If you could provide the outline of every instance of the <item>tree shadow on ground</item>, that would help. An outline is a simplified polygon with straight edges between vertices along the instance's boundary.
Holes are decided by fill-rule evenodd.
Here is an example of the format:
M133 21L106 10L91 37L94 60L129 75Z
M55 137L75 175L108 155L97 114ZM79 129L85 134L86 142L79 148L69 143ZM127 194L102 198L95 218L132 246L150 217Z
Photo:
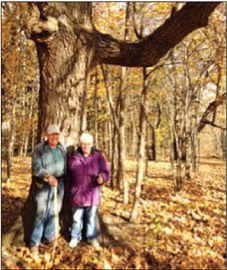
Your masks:
M150 174L148 173L147 177L153 179L162 179L166 180L173 181L173 176L169 174L164 174L166 175L162 174L164 175L156 174Z
M101 240L103 246L110 247L110 245L118 245L123 247L126 248L132 252L134 251L132 247L127 243L126 244L125 240L121 237L117 239L115 237L110 231L110 230L107 224L105 223L103 218L99 211L98 214L98 220L97 218L98 225L98 229Z
M143 185L142 189L141 196L144 200L155 201L168 201L171 194L169 188L164 187L160 187L150 184L152 185Z
M135 256L138 256L137 252L134 248L133 246L133 242L131 243L127 242L124 238L118 235L116 240L116 235L112 234L109 227L105 222L101 213L98 213L98 222L99 232L101 240L101 244L103 247L110 248L114 246L119 246L123 248L128 251L130 255L129 256L128 261L131 257ZM141 255L146 261L149 267L149 269L171 269L171 266L168 264L163 264L165 263L160 264L149 252L144 252L146 253L141 253ZM127 224L131 226L137 225L139 224L125 223L126 227L128 225ZM115 224L119 226L121 224Z
M218 157L200 157L199 162L198 160L199 165L208 165L212 166L223 165L223 161L225 160Z

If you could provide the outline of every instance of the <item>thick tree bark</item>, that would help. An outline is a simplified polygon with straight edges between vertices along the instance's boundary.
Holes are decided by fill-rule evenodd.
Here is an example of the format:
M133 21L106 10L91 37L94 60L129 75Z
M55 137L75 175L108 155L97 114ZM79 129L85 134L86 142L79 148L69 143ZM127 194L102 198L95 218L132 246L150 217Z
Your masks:
M31 5L31 9L32 17L28 24L31 33L31 37L35 40L37 46L40 69L40 76L39 123L38 134L39 138L49 123L57 123L62 131L62 140L65 145L71 145L76 143L78 138L78 134L83 127L81 122L82 120L81 115L84 115L84 107L81 105L84 99L87 85L88 74L91 63L93 51L94 51L85 35L84 30L92 32L93 28L91 21L91 7L90 3L76 3L37 2Z

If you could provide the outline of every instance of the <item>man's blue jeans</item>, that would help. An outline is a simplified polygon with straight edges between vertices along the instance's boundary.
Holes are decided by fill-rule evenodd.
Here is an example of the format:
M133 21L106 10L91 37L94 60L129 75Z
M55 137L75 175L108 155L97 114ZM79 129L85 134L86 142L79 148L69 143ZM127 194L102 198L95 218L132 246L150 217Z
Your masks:
M36 215L30 242L30 246L39 246L40 243L42 239L43 239L48 242L53 240L54 239L55 231L55 227L54 204L54 188L50 187L48 183L44 183L43 187L37 193L35 197L36 205L37 203ZM62 204L64 192L64 179L59 177L58 182L57 195L58 213L60 212Z
M97 238L96 218L96 214L97 212L98 206L83 207L78 207L74 206L73 208L72 206L72 212L73 218L71 234L71 239L75 239L79 242L82 238L82 233L83 225L85 226L85 235L87 239L92 239ZM85 224L83 224L83 220L84 214L85 216Z

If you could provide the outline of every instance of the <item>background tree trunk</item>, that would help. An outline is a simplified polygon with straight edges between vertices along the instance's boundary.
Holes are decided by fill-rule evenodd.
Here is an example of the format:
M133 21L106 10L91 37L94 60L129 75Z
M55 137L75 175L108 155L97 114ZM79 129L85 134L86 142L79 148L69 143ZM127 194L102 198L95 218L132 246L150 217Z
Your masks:
M149 84L147 79L146 68L143 69L144 82L141 96L140 107L140 115L139 120L140 118L139 129L139 143L138 150L137 169L136 180L134 197L133 206L130 216L130 221L132 222L136 221L138 213L141 191L142 182L144 174L145 157L146 133L146 109L148 88Z
M8 141L7 156L7 183L10 183L10 179L12 166L12 157L14 153L14 147L16 131L15 128L15 114L16 106L15 102L13 102L12 107L11 117L10 122L10 132Z

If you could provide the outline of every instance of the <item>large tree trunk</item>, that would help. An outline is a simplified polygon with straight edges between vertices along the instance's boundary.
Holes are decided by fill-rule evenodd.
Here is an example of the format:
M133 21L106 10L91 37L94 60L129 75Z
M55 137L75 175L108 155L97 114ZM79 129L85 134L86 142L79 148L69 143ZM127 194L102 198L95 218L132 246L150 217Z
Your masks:
M84 30L92 30L93 28L91 21L91 7L90 3L68 3L44 2L40 3L36 2L36 4L31 4L32 17L28 25L31 30L31 36L34 40L37 46L40 69L40 79L39 118L38 137L41 139L43 132L49 123L57 123L62 131L62 140L65 145L72 145L77 142L79 133L85 126L81 122L84 117L84 106L81 106L84 101L87 84L88 74L91 64L93 54L93 50L89 43Z

